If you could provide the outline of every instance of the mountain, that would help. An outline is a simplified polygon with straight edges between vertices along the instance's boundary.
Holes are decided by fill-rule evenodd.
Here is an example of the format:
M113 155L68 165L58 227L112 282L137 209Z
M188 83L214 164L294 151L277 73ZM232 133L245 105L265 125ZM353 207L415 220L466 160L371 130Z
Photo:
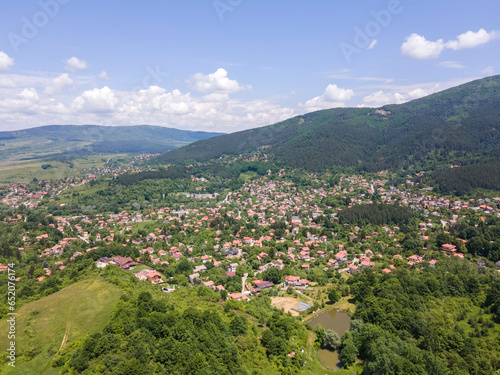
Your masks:
M197 132L157 126L148 126L144 125L130 126L63 125L51 125L15 131L6 131L0 132L0 159L6 160L11 159L30 159L51 156L79 154L89 155L103 153L109 154L118 153L160 153L180 147L196 141L220 135L220 133Z
M292 167L302 167L315 170L337 166L352 166L371 171L397 168L416 163L422 164L428 160L440 160L445 162L459 158L494 155L500 149L500 75L474 81L399 105L388 105L378 108L338 108L319 111L295 117L270 126L234 133L196 142L160 156L161 162L205 161L225 155L234 155L262 150L277 162Z

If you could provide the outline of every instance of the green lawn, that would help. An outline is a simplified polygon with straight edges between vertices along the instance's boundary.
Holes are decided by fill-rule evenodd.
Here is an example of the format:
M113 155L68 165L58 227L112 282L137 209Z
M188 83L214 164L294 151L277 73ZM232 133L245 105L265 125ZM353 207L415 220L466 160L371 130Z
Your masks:
M151 270L151 267L150 267L146 265L141 265L143 264L139 265L130 270L130 272L134 274L141 271L145 269Z
M246 171L248 172L241 173L239 177L239 178L244 180L245 182L249 180L254 177L258 176L258 173L257 173L253 171Z
M88 333L103 329L107 323L121 293L119 287L102 280L94 278L88 280L84 280L69 286L49 296L21 307L18 312L16 326L16 349L17 353L16 367L2 366L1 374L56 374L58 370L51 367L51 361L60 348L64 336L67 335L65 347L85 337ZM7 348L7 340L1 339L0 348L3 358ZM7 323L4 318L0 323L0 332L7 332ZM26 356L30 351L34 356L30 361Z

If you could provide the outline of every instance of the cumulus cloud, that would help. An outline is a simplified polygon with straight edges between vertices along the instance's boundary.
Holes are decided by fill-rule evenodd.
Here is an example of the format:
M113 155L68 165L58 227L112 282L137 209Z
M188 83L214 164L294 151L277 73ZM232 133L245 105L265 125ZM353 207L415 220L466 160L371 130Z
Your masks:
M205 75L201 73L196 73L187 81L195 91L201 92L203 93L207 92L230 93L245 90L251 89L251 85L243 85L234 80L228 79L228 73L224 68L219 68L216 72Z
M116 107L118 103L118 100L113 91L109 87L105 86L101 89L97 88L83 92L80 96L75 99L73 103L74 108L78 110L83 112L102 113L108 113L113 111Z
M59 76L53 79L50 85L45 88L44 92L49 95L51 95L55 94L59 92L65 87L71 86L73 85L73 81L69 76L67 73L64 73Z
M368 95L363 98L363 106L374 107L379 107L383 105L390 104L399 104L405 102L403 95L396 93L388 93L381 90Z
M476 47L487 43L495 39L500 37L500 32L496 31L487 32L485 29L481 28L477 32L469 31L466 32L457 36L456 40L451 40L445 43L442 38L436 41L428 41L425 37L415 33L409 35L401 46L401 51L403 55L409 58L419 60L435 58L438 58L444 49L458 50Z
M7 71L13 64L14 66L14 59L8 56L4 51L0 51L0 71Z
M169 92L159 86L152 86L127 97L115 112L114 116L117 124L126 121L130 123L165 124L182 128L194 130L205 130L229 132L266 125L281 121L294 116L294 110L266 100L239 100L231 99L227 93L211 93L197 98L188 93L184 93L176 89Z
M368 95L363 98L363 103L357 107L378 107L389 104L401 104L405 102L427 96L439 90L439 85L435 84L426 88L418 87L400 87L401 91L391 92L380 90L376 92L372 93Z
M492 31L488 32L482 28L477 31L478 32L468 31L459 35L456 40L451 40L446 43L446 47L455 50L459 50L469 48L474 48L480 45L485 44L496 38L500 37L500 33L497 31Z
M67 63L66 64L65 69L74 72L79 70L83 70L88 68L88 65L86 61L78 59L78 58L74 56L63 62Z
M39 98L37 91L35 88L27 88L23 90L19 95L22 99L32 102L34 102L38 100Z
M334 84L329 84L322 95L313 98L308 100L304 103L298 104L302 107L306 108L307 111L315 111L323 109L338 107L345 107L345 102L351 99L354 94L354 90L340 88Z
M186 114L193 110L193 101L189 93L183 94L178 90L176 89L171 92L166 92L166 90L158 86L151 86L150 88L138 91L130 100L121 107L121 111L131 114L152 111L156 111L168 114Z
M405 42L401 45L401 52L407 57L418 60L434 58L438 58L445 47L445 45L442 39L434 42L428 40L424 37L415 33L414 33L407 37Z

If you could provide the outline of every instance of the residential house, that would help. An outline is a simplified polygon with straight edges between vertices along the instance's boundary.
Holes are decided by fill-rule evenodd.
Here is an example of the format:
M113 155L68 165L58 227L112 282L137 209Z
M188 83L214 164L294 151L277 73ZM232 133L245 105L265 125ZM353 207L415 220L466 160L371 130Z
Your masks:
M199 280L200 275L198 273L194 273L188 276L190 283L194 284L196 280Z
M127 257L116 256L112 258L112 261L119 267L125 270L128 270L134 267L136 264L134 260L132 258L128 257Z
M238 268L238 263L232 263L227 266L227 271L230 272L234 272L232 273L236 272L237 266Z
M278 259L274 261L274 267L280 270L282 270L284 267L283 261L280 259Z

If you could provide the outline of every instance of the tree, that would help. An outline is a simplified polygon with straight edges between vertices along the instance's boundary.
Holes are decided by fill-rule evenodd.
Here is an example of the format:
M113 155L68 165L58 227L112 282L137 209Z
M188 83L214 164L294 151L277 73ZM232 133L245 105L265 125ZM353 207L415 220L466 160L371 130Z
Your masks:
M236 315L230 323L230 328L234 336L243 335L247 332L248 326L248 324L246 320L243 316L239 315Z
M285 356L287 352L287 346L285 341L281 337L277 336L276 336L269 342L268 352L270 355L279 356Z
M324 333L323 345L325 349L331 350L335 350L340 346L341 342L340 336L333 330L330 329L326 329Z
M220 291L220 294L223 301L227 299L228 292L227 291L223 289L223 290Z
M328 297L329 301L333 304L339 301L340 300L340 296L338 292L333 288L331 288L328 293Z
M282 279L282 271L279 270L279 269L272 267L269 271L264 274L264 280L272 282L275 284L280 284Z
M323 347L324 339L324 335L325 331L324 327L320 324L318 324L314 326L314 331L316 334L316 343L319 344L320 347Z
M340 354L340 359L344 368L346 368L346 369L354 364L357 358L358 352L358 351L356 347L352 342L353 341L348 341L348 342L341 351Z
M261 340L262 345L268 348L271 342L274 338L275 337L273 331L270 329L268 329L263 332Z

